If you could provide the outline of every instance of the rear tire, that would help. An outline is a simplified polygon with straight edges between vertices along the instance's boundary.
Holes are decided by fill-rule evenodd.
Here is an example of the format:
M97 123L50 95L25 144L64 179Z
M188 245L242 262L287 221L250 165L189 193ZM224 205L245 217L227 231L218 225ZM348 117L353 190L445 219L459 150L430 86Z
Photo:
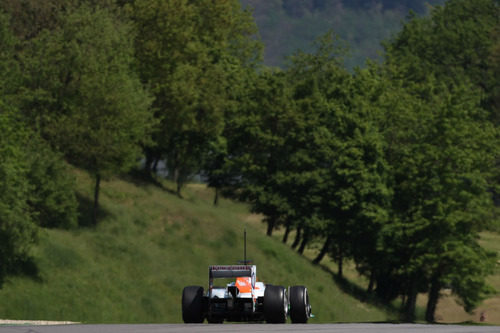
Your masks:
M182 298L182 316L184 323L202 323L204 319L203 314L203 288L199 286L189 286L184 288Z
M289 294L290 302L290 315L292 323L307 323L309 316L310 318L311 309L307 288L303 286L291 286L290 289L290 296Z
M287 315L287 305L286 292L285 288L281 286L267 285L265 290L264 297L264 316L267 323L285 323Z

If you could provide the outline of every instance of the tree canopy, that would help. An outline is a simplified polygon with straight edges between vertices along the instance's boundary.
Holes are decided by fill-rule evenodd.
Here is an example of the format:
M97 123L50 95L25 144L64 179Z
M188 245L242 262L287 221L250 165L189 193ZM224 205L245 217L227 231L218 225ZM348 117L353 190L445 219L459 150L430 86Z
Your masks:
M50 30L44 30L35 38L29 41L24 54L25 89L22 109L27 120L56 149L62 152L70 162L92 173L96 178L95 201L95 210L97 211L100 178L128 170L137 163L141 153L141 144L149 143L148 134L153 125L150 107L151 100L132 68L134 57L133 41L130 37L134 35L132 28L126 21L121 21L112 11L102 8L92 8L87 5L82 5L61 14L60 26Z
M255 28L249 12L242 10L238 0L194 2L184 0L164 1L139 0L134 2L130 9L132 17L139 33L136 43L136 50L139 72L144 83L151 87L154 97L155 116L159 123L153 137L155 145L147 149L148 154L146 163L148 168L158 159L166 158L170 175L178 185L177 191L179 195L183 184L187 181L190 176L198 172L212 143L217 141L224 128L224 113L231 98L231 89L237 75L246 75L240 68L252 66L258 58L259 43L253 39Z

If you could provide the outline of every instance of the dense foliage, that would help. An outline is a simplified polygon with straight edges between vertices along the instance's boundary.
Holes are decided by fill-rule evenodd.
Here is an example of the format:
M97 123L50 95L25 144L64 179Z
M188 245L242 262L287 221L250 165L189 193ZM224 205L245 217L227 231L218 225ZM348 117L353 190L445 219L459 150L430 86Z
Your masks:
M224 112L229 106L233 97L231 92L239 75L245 75L244 68L252 65L258 56L258 46L253 37L255 27L248 12L242 11L238 1L230 0L207 2L195 2L183 0L173 1L135 1L129 9L132 18L139 33L136 40L137 67L142 79L151 89L155 97L153 105L156 119L159 123L153 134L154 145L146 147L147 156L146 165L149 169L161 159L166 159L169 172L178 184L177 194L181 195L181 187L193 173L199 172L205 156L212 143L216 141L223 129Z
M30 259L30 248L36 239L37 225L45 227L70 227L76 225L77 213L77 204L74 192L74 182L59 154L51 150L47 143L36 133L25 125L18 109L19 92L21 88L20 67L15 55L17 44L16 40L8 28L8 16L0 14L0 43L2 50L0 57L0 133L0 185L1 189L0 210L0 286L6 276L10 274L23 273L23 268Z
M494 202L499 192L499 149L500 8L497 0L451 0L431 10L430 16L411 15L401 31L385 43L384 62L350 72L345 65L347 46L333 31L320 36L309 51L295 51L282 70L266 68L260 58L261 46L251 14L236 0L199 1L177 0L90 1L3 1L0 19L0 188L0 282L26 260L39 228L77 227L78 204L69 164L84 169L95 178L93 224L97 223L100 179L125 173L142 163L145 174L154 173L160 164L166 165L167 175L177 182L177 195L189 178L200 174L216 192L216 201L220 193L249 203L253 211L263 215L268 235L284 227L284 243L295 230L293 246L301 253L312 244L321 246L313 262L317 264L327 255L338 263L338 275L342 277L344 260L353 260L359 273L369 279L368 291L387 302L402 296L403 319L414 321L417 293L428 292L426 320L432 322L442 288L450 288L469 312L491 291L484 281L495 265L495 256L478 246L479 231L498 226ZM289 1L268 1L266 6L278 6L293 18L310 16L318 21L317 10L346 12L366 6L366 2ZM409 9L409 2L374 1L387 10ZM420 3L411 2L415 11L424 11Z

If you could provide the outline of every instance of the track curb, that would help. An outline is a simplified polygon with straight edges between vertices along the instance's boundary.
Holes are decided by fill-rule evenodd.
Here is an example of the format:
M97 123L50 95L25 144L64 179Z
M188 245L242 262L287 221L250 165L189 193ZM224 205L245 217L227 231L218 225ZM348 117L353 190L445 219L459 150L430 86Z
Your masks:
M63 321L56 321L34 320L18 320L0 319L0 325L31 325L35 326L42 325L63 325L80 324L79 322Z

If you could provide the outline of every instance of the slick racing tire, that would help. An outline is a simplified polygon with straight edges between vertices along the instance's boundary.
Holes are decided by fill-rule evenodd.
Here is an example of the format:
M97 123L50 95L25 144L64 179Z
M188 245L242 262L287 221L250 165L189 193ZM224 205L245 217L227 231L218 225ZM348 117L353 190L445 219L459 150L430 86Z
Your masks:
M202 323L204 319L203 314L203 288L199 286L188 286L183 289L182 300L182 316L184 323Z
M290 316L292 323L307 323L309 317L311 313L311 307L309 302L309 298L307 288L303 286L292 286L289 291L290 305Z
M281 286L267 285L265 290L264 297L264 316L267 323L285 323L287 316L287 307L286 289Z

